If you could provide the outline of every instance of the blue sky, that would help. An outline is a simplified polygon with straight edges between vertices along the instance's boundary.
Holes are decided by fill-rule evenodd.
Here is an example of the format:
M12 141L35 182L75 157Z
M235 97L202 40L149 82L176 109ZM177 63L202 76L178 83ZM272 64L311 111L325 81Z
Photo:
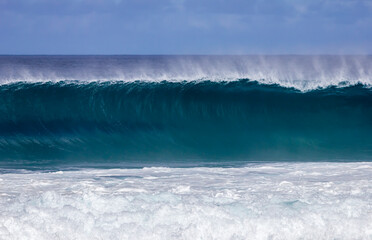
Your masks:
M0 54L7 54L355 54L372 54L372 0L0 0Z

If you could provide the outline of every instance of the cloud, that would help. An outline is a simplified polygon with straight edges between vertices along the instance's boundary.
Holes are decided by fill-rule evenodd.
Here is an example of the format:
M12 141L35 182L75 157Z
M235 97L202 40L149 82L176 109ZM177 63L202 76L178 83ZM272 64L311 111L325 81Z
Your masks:
M49 52L55 48L63 52L73 52L83 48L87 51L105 53L202 53L227 52L236 51L250 53L261 52L265 53L322 52L337 52L346 49L350 51L367 52L372 50L368 43L372 41L372 0L207 0L41 0L0 0L0 30L2 38L0 52L30 51L41 43L38 52ZM19 39L28 39L21 43Z

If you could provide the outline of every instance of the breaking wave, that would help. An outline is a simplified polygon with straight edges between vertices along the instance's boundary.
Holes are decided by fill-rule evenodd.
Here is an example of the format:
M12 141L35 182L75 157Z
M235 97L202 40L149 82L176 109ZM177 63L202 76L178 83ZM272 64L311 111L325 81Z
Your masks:
M43 163L45 159L51 164L69 161L92 161L99 160L129 162L206 160L207 161L218 161L222 159L252 161L302 160L370 160L372 156L372 90L361 84L343 87L332 87L304 92L276 85L267 85L245 79L239 81L221 82L205 81L161 82L99 82L83 83L76 81L28 83L20 82L0 86L0 158L3 163L16 163L20 160Z

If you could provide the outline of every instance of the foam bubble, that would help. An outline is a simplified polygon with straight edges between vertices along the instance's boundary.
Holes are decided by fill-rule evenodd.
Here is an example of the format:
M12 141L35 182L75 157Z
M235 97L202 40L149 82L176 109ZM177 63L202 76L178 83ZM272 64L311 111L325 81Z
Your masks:
M372 239L372 206L369 202L372 198L372 163L267 163L238 168L156 168L134 169L83 169L76 171L50 172L18 172L1 174L0 203L0 239L7 239Z

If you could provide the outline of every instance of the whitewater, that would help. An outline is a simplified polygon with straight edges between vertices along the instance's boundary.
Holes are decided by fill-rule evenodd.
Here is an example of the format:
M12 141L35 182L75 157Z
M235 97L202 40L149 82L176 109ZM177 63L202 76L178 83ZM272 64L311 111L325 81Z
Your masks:
M0 239L372 239L372 56L340 55L307 56L289 55L285 56L0 56Z
M239 168L176 168L154 167L138 169L87 169L44 172L35 172L23 171L2 173L1 180L0 203L1 207L0 224L0 239L371 239L372 231L371 179L372 163L272 163L270 164L252 164Z

